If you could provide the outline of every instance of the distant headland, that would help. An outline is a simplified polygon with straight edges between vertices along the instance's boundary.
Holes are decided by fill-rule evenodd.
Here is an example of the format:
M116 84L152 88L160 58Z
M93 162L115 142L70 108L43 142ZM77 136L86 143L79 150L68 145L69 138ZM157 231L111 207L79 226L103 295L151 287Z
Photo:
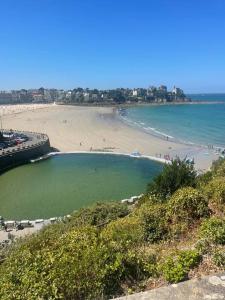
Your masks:
M80 88L80 87L69 90L55 89L46 89L42 87L38 89L25 89L6 91L0 91L0 104L9 104L32 103L51 103L55 102L59 103L66 104L105 105L125 104L142 103L178 103L189 102L192 100L187 97L182 89L174 86L172 90L168 90L166 85L162 85L158 87L152 86L148 88L120 88L104 90L84 88Z

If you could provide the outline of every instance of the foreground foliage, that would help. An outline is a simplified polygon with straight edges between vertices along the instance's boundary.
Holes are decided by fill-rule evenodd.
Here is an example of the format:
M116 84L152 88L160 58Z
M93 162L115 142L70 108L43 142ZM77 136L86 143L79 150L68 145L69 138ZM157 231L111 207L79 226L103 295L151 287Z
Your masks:
M156 179L137 205L129 206L118 203L99 203L74 213L68 221L49 226L37 234L16 242L12 247L0 253L1 260L0 267L0 299L107 299L124 294L145 289L149 281L160 280L176 283L186 279L206 261L210 262L208 272L215 270L225 270L225 226L224 203L225 169L225 162L220 160L206 176L197 177L191 165L182 161L173 162L172 168L165 168L160 178ZM166 186L166 179L173 173L173 169L175 173Z
M199 263L201 258L198 252L193 250L187 250L185 251L181 251L173 253L170 256L166 257L159 267L163 274L166 280L167 280L172 283L177 283L185 279L187 279L188 272L189 272L191 268L197 266Z

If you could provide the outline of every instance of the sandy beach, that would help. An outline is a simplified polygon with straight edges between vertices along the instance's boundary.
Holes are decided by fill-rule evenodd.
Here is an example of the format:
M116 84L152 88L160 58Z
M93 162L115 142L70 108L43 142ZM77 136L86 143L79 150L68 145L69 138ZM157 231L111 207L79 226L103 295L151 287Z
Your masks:
M2 117L3 128L34 131L48 134L52 146L63 152L72 151L109 151L127 153L131 153L138 150L142 155L159 156L164 157L164 155L169 155L171 159L177 155L182 158L187 157L194 158L197 170L207 170L210 166L212 161L218 158L217 154L203 147L191 146L161 139L143 131L140 129L132 127L122 121L116 112L116 109L111 107L88 107L45 104L33 104L29 105L0 106L0 114Z

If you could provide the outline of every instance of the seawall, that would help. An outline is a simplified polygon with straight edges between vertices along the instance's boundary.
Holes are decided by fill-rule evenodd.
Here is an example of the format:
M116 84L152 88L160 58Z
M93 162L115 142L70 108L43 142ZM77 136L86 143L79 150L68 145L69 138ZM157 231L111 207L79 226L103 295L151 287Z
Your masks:
M31 132L25 131L27 132L18 131L14 130L14 132L26 134L28 136L33 139L29 143L25 143L18 145L14 147L11 147L3 151L1 151L0 156L0 173L1 173L9 169L17 166L20 165L28 163L31 159L34 159L50 152L50 143L49 139L47 135L41 133Z

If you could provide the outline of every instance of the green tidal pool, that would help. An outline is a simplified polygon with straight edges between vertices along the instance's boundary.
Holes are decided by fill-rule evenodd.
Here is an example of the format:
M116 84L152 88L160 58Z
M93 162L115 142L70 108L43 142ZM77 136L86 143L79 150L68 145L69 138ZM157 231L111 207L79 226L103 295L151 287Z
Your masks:
M162 164L148 159L106 154L66 154L64 155L58 155L42 162L24 165L11 170L0 176L0 215L7 219L26 219L47 218L69 214L78 209L92 204L98 201L104 201L119 200L144 193L147 185L155 175L159 174L162 169Z

